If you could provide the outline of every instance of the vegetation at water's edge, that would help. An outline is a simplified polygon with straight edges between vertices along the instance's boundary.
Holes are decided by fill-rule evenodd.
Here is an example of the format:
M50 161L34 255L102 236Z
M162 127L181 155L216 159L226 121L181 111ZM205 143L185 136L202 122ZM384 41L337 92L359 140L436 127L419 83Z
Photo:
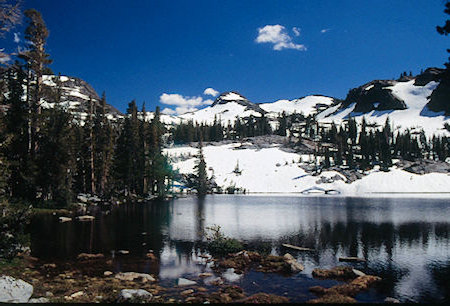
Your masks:
M235 253L244 249L244 247L241 242L233 238L228 237L224 235L221 231L221 227L218 225L212 225L214 226L207 227L206 230L207 247L209 252L214 256L222 256L226 255L230 253Z

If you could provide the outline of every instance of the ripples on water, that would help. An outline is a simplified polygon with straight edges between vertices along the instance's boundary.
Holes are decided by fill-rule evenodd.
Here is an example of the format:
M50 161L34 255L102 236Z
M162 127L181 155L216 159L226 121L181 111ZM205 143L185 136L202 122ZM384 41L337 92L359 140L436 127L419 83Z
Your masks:
M446 200L429 199L316 197L274 197L223 195L213 195L201 200L194 197L174 200L170 202L156 202L145 204L129 204L120 206L107 215L98 208L95 223L72 222L60 224L55 216L39 216L34 219L31 227L33 255L45 260L70 259L82 252L110 254L111 250L130 249L131 255L118 260L115 270L147 272L157 274L163 284L171 285L178 276L193 277L209 268L200 264L198 242L204 239L205 227L216 224L220 225L224 233L252 245L264 246L274 254L292 253L306 267L302 273L289 277L252 272L235 281L248 292L271 292L292 297L291 301L305 301L312 297L307 290L309 286L315 285L319 282L311 278L311 271L316 267L326 268L338 265L338 256L356 256L365 258L367 262L350 265L367 273L382 276L383 282L376 288L357 297L359 301L382 301L385 296L395 297L404 302L450 301L450 202ZM312 253L303 253L281 248L282 242L317 249ZM140 259L150 249L160 255L160 265L151 264ZM333 286L335 281L321 281L321 286Z

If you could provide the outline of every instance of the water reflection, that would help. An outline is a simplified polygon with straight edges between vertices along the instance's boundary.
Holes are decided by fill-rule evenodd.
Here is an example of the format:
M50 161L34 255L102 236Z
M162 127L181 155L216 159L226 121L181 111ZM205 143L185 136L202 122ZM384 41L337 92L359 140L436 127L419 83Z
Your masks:
M284 254L287 250L280 246L283 242L313 248L316 252L294 254L305 266L305 271L298 275L309 280L310 272L317 267L331 267L337 265L339 256L356 256L365 258L368 262L353 264L358 269L381 276L385 280L377 289L379 295L396 297L404 301L449 301L447 290L449 286L448 273L450 269L450 206L446 200L406 199L388 199L309 197L264 197L215 195L204 198L186 198L167 202L119 206L106 216L98 209L95 222L72 222L59 224L54 216L39 216L34 219L31 227L33 255L47 260L71 258L82 252L110 254L111 250L129 250L132 254L118 261L117 270L124 270L157 273L161 279L171 279L187 275L196 275L207 268L199 263L199 242L203 240L205 227L217 224L221 226L225 234L234 237L252 245L263 244L275 253ZM142 259L150 249L159 257L159 265ZM250 280L244 278L238 281L243 285ZM292 286L297 285L296 280L290 279Z

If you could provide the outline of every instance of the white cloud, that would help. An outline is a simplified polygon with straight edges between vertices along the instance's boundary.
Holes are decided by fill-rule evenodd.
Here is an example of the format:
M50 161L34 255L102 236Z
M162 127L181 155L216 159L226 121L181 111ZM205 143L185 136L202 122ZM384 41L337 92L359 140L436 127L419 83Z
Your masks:
M19 36L19 33L14 33L14 41L15 43L19 43L21 40Z
M292 42L292 38L288 35L284 26L280 25L267 25L261 28L258 28L258 36L255 41L258 43L273 43L273 49L279 51L285 49L293 49L303 51L307 50L305 46L301 44L296 44Z
M320 31L322 34L327 32L331 30L329 28L327 29L323 29Z
M184 113L198 110L198 107L210 105L214 102L210 99L203 100L203 97L185 97L179 94L171 94L163 93L160 97L160 102L163 104L175 106L175 110L169 108L165 108L162 112L166 114L175 114L179 115Z
M218 91L212 88L206 88L203 93L205 95L210 95L214 97L216 97L219 93Z
M295 27L293 27L292 30L293 31L295 36L297 37L300 36L300 32L301 34L300 29L301 28Z

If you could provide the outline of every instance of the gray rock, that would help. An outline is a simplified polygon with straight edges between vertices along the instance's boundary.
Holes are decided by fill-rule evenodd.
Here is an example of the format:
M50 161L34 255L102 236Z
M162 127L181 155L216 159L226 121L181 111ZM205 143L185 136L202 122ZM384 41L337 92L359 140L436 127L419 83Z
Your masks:
M83 216L78 216L77 218L78 220L83 222L88 221L92 221L96 218L93 216L85 215Z
M194 285L197 283L194 281L183 278L178 278L177 283L178 286L187 286Z
M122 289L120 293L118 298L118 302L129 302L133 303L140 302L149 302L153 296L152 294L145 290L141 289Z
M149 274L132 272L123 272L116 274L115 277L120 280L129 281L133 281L136 279L140 279L144 282L150 281L151 282L155 281L155 278Z
M284 256L284 260L288 265L289 263L292 272L300 272L304 270L304 266L297 262L297 261L291 254L287 253Z
M59 222L63 223L66 222L72 221L72 218L66 217L59 217Z
M28 301L28 303L48 303L51 301L47 298L45 297L42 297L38 298L33 298Z
M353 273L357 276L363 276L367 275L365 273L361 271L356 269L352 269Z
M30 284L22 280L19 280L9 276L0 276L0 302L5 303L26 303L30 298L33 292L33 286Z
M79 194L77 197L78 200L84 203L87 203L88 201L88 197L82 194Z
M401 302L397 299L390 297L386 297L384 301L386 303L399 303Z

